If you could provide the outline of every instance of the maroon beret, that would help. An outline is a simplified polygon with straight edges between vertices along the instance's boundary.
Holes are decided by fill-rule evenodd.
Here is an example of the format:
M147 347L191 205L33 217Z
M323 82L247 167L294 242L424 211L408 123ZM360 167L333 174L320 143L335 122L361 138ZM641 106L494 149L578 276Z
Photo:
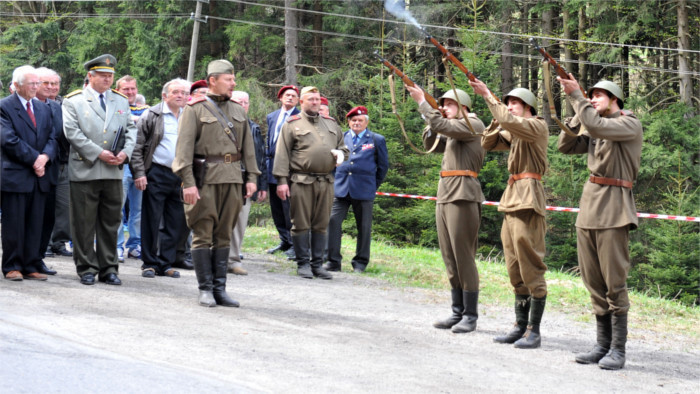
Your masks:
M321 97L321 105L329 106L328 99L324 97Z
M357 115L368 115L368 111L366 107L362 106L357 106L352 109L347 113L346 118L346 119Z
M204 80L200 80L193 83L190 88L190 94L192 94L195 90L200 88L204 88L208 87L207 82Z
M289 89L293 89L298 95L299 93L299 88L293 85L287 85L280 88L280 89L277 94L277 98L280 99L284 92L285 91Z

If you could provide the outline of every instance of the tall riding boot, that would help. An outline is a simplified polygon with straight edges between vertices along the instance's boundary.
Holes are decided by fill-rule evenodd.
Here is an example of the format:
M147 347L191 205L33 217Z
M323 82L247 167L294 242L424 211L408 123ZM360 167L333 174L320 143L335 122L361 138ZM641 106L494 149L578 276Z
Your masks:
M515 304L514 306L516 321L511 331L503 335L496 336L493 340L497 343L513 344L523 336L526 332L530 309L530 295L521 295L515 294Z
M597 323L597 343L590 352L577 354L575 357L576 362L584 364L598 363L608 352L610 348L612 337L612 325L611 314L606 314L601 316L595 315Z
M228 307L238 307L240 306L239 302L229 297L225 290L226 286L228 263L228 259L230 248L222 248L220 249L214 249L211 263L214 272L213 287L213 294L216 304Z
M191 249L192 259L199 287L199 304L203 306L210 307L217 306L213 295L213 276L211 260L211 250L207 248Z
M539 348L541 344L540 325L546 302L546 296L541 298L531 298L530 317L527 330L521 339L517 340L514 344L514 347L524 349L528 349Z
M612 339L609 352L598 362L598 366L603 369L616 370L623 368L625 363L625 349L628 331L627 328L627 319L628 314L612 315Z
M323 260L325 249L327 245L327 237L326 233L317 233L311 232L311 258L310 262L311 266L312 274L317 277L328 280L332 279L332 275L323 267Z
M303 278L313 279L313 274L311 270L310 259L310 232L305 232L298 235L292 235L294 251L295 251L297 266L297 275Z
M452 307L452 315L443 320L439 320L433 323L433 327L440 329L448 329L452 328L455 324L459 323L462 317L464 310L462 291L459 287L456 289L451 289Z
M451 331L454 333L466 333L474 331L477 327L478 311L478 299L479 291L464 291L462 292L464 307L464 311L460 322L452 327Z

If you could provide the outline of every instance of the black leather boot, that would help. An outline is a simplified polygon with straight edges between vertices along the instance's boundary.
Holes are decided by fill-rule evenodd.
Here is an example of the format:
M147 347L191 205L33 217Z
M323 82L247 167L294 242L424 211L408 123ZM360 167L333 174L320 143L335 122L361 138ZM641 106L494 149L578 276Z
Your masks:
M312 274L316 277L327 280L332 279L332 275L323 267L323 260L325 249L327 245L327 237L326 233L315 233L311 232L311 258L310 262Z
M612 315L612 339L610 349L606 355L598 362L598 366L603 369L612 370L618 370L624 367L625 361L625 350L628 330L627 329L627 313L619 315Z
M211 250L207 248L191 249L192 258L199 287L199 304L203 306L210 307L216 306L216 302L213 296L213 276L211 260Z
M508 333L494 337L494 342L508 344L512 344L521 338L526 332L530 309L530 295L517 295L516 293L514 306L516 321L512 329Z
M452 315L443 320L439 320L433 323L433 327L440 329L449 329L461 321L464 310L462 290L458 288L459 289L451 289L452 307Z
M598 363L609 351L612 338L612 325L611 314L607 314L602 316L595 315L597 323L597 342L591 351L584 353L580 353L575 356L575 361L582 364Z
M213 296L217 305L229 307L238 307L240 306L239 302L229 297L225 290L226 288L227 273L228 267L228 259L230 248L223 248L219 249L214 249L211 262L214 271L213 280Z
M293 243L297 265L297 275L303 278L309 279L313 279L313 274L311 270L310 259L310 232L305 232L298 235L292 235Z
M450 330L454 333L468 333L473 331L477 328L478 312L478 299L479 291L462 291L464 307L464 311L460 322L453 326Z
M531 298L530 317L526 331L522 338L521 338L514 343L514 347L522 349L529 349L538 348L541 346L540 325L546 302L546 296L541 298Z

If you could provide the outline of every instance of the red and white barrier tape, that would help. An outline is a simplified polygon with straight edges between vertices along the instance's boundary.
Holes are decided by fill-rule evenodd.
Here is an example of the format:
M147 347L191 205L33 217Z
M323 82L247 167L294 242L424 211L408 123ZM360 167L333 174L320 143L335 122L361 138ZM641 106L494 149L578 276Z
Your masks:
M681 216L657 214L643 213L638 212L637 216L641 218L663 219L670 220L694 222L700 222L700 217ZM425 200L437 200L437 197L428 196L414 195L398 193L392 193L376 192L376 195L381 196L395 197L416 199ZM546 210L560 212L580 212L579 208L564 207L550 206L546 206ZM482 205L498 206L500 202L484 201Z

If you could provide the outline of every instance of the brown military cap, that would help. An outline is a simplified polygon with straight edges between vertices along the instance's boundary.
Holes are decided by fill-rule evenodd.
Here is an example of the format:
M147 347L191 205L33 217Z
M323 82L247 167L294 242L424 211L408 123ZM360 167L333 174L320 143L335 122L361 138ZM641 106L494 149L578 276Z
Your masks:
M234 74L234 67L229 61L224 59L216 60L210 62L207 67L207 75L216 74Z

